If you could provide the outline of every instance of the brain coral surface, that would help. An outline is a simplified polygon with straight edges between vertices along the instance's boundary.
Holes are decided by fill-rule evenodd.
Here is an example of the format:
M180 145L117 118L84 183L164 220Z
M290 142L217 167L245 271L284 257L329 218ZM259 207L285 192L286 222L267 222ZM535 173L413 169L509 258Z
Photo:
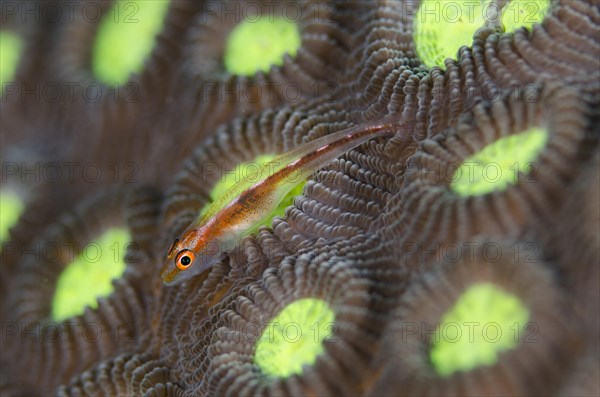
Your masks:
M595 0L416 0L338 1L87 0L75 2L1 1L1 206L0 321L2 325L0 392L1 396L366 396L599 395L600 227L600 6ZM165 286L160 275L169 247L207 206L259 166L321 137L385 119L397 124L392 134L372 139L319 166L305 181L301 179L265 221L255 224L207 270L177 285Z

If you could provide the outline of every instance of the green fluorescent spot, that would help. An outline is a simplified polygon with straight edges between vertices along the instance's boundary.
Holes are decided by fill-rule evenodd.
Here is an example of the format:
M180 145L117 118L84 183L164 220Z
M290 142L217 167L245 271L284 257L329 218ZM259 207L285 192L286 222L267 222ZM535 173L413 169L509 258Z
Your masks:
M458 49L464 45L471 46L474 32L485 25L487 13L491 0L457 0L453 1L441 0L423 0L414 18L414 38L417 54L424 64L429 67L438 66L445 69L444 60L448 58L456 58Z
M130 240L129 234L125 229L115 228L107 231L97 240L83 247L83 251L64 269L58 280L52 306L52 318L57 322L83 313L85 307L89 306L93 309L97 307L97 299L109 295L113 289L111 281L121 276L125 269L124 256L126 246Z
M436 329L430 352L430 360L436 372L440 375L446 377L458 371L467 371L480 366L492 366L497 362L499 353L516 347L519 342L519 334L524 328L529 318L529 313L527 309L518 298L505 292L493 284L482 283L471 286L458 300L455 304L444 316L441 323Z
M476 196L486 194L490 192L503 190L509 185L517 184L519 173L527 174L541 151L546 144L548 137L547 130L540 128L532 128L521 133L505 137L485 147L479 152L466 159L455 172L452 179L451 189L460 196Z
M23 46L23 42L20 36L8 31L0 31L0 78L1 90L3 91L5 84L11 82L14 78L15 73Z
M24 203L13 191L0 191L0 242L4 242L8 237L8 231L17 221L24 209Z
M320 299L312 298L304 298L287 305L280 313L267 324L256 344L254 359L255 364L260 368L265 375L284 378L294 374L300 374L304 365L313 365L317 358L324 350L322 342L332 334L335 317L334 313L326 302Z
M259 71L268 72L271 66L278 66L282 65L286 53L294 57L301 44L301 38L296 24L283 18L270 15L265 15L241 22L233 29L228 38L224 55L225 68L229 73L239 75L252 75Z
M247 176L257 172L258 167L265 165L273 161L277 157L274 155L262 155L256 157L253 162L239 163L232 172L228 172L224 176L214 187L210 194L211 200L216 200L230 188ZM301 195L306 181L305 179L297 185L286 195L275 209L269 216L265 218L265 221L257 224L250 229L247 234L255 233L260 226L270 226L274 216L284 217L286 208L292 205L295 196ZM259 177L251 180L258 183ZM203 210L210 204L209 202Z
M123 83L127 81L131 73L136 73L140 71L146 58L151 52L155 42L155 38L162 26L169 4L169 0L118 0L101 21L93 47L92 64L93 72L98 79L106 84Z
M550 7L550 0L512 0L502 8L502 14L501 21L504 28L505 32L511 32L521 27L527 27L530 31L534 24L541 24Z

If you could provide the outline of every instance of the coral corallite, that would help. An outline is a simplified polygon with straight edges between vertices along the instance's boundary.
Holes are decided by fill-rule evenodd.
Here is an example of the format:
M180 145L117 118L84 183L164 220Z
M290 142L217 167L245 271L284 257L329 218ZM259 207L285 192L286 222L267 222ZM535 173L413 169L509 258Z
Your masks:
M598 168L600 161L600 7L597 0L256 0L89 0L77 2L2 1L0 36L0 113L0 324L0 395L5 396L353 396L449 396L598 395L600 351ZM263 174L310 163L337 148L329 135L342 131L366 131L381 120L393 120L389 135L375 137L300 175L302 180L284 181L292 190L279 201L283 181ZM161 278L163 268L184 271L200 254L199 246L218 247L204 267L178 283L166 285ZM342 133L339 142L352 143L352 135Z

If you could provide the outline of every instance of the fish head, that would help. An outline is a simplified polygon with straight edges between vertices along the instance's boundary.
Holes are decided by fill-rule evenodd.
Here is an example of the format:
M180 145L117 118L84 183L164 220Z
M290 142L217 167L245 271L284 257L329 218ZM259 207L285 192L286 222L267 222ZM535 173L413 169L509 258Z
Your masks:
M223 252L218 239L209 239L204 235L196 230L190 230L183 235L180 239L175 239L168 251L161 275L165 285L174 285L198 275L210 268L221 260Z

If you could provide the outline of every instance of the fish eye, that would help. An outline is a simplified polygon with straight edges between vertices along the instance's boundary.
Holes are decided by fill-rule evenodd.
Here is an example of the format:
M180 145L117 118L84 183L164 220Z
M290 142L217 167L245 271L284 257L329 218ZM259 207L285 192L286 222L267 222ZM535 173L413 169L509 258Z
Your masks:
M179 270L186 270L192 263L195 257L195 254L191 251L186 249L179 252L175 261L176 265Z

